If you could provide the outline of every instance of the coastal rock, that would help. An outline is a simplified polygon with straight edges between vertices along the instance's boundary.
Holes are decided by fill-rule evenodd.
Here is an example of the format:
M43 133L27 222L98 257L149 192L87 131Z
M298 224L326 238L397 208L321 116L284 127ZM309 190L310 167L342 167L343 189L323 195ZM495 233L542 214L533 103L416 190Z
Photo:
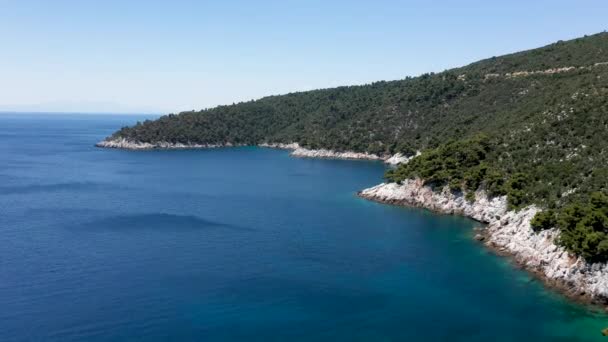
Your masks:
M578 296L582 294L588 299L600 303L608 302L608 263L589 264L582 258L573 256L555 242L559 232L554 228L537 233L532 230L530 222L539 209L533 206L516 211L508 211L506 197L489 198L483 191L475 192L476 199L473 203L466 200L463 193L450 191L447 187L435 192L430 186L425 186L421 180L405 180L402 184L384 183L359 192L360 197L380 202L426 208L441 213L463 215L487 224L483 235L485 244L498 252L512 256L515 261L527 270L533 272L549 283L561 289L569 295Z
M272 148L280 149L293 150L300 148L300 146L297 142L294 142L290 143L262 143L258 145L259 147Z
M365 160L384 160L387 158L372 154L359 152L347 151L342 152L324 149L308 149L300 146L298 143L293 142L291 143L264 143L257 145L261 147L284 149L293 150L290 155L295 157L306 158L342 159Z
M397 165L402 163L406 163L412 158L409 158L400 153L398 153L383 161L387 164L392 165Z
M424 186L422 180L417 180L405 180L402 185L395 183L384 183L368 189L363 190L358 194L362 197L381 202L402 205L420 207L447 214L458 214L470 217L478 221L486 223L499 217L502 217L506 212L506 198L500 197L489 199L483 191L476 192L476 202L468 202L461 193L452 193L446 188L439 192L435 191L430 187Z
M384 160L384 158L374 154L365 153L348 151L344 152L340 152L329 150L323 149L315 150L299 147L290 154L295 157L308 158L315 158L338 159L346 159L369 160Z
M384 161L386 164L394 166L407 163L412 159L418 156L422 153L419 151L414 155L410 156L406 156L401 153L397 153Z
M406 162L411 159L398 154L395 155L390 158L362 152L345 151L341 152L324 149L309 149L301 147L296 141L291 143L262 143L258 145L260 147L292 150L290 155L295 157L308 158L342 159L363 160L381 160L391 164L395 164ZM207 144L162 142L150 143L130 140L123 138L107 139L97 143L96 147L135 150L166 149L200 149L224 147L243 146L243 145L229 143L223 144Z
M112 148L134 150L166 149L200 149L224 147L228 147L239 146L230 143L222 144L206 144L184 143L179 143L161 142L151 143L128 140L124 138L119 138L117 139L107 139L97 143L95 146L105 148Z

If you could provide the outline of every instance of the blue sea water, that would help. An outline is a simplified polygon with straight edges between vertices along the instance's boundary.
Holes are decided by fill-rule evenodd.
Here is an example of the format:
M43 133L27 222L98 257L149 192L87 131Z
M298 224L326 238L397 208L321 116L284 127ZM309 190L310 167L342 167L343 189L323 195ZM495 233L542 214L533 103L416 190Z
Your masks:
M462 341L588 341L601 339L600 330L608 325L607 316L569 302L505 261L489 252L471 239L474 222L463 218L437 215L421 210L377 204L355 197L355 191L379 183L385 167L380 163L289 158L287 151L253 148L135 152L94 148L94 143L121 127L143 119L135 116L1 114L0 119L0 341L430 341L439 340Z

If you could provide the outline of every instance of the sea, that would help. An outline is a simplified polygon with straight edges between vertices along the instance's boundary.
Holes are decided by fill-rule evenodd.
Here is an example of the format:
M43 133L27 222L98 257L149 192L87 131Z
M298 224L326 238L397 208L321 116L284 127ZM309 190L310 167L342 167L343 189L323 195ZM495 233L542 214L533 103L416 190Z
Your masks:
M379 162L291 158L288 151L251 147L186 150L131 151L95 148L94 144L121 127L156 116L125 115L2 113L0 117L0 341L515 341L602 341L601 329L608 327L608 318L600 309L574 304L501 257L493 254L472 238L478 223L462 217L439 215L423 210L374 203L355 196L357 191L380 183L387 166Z

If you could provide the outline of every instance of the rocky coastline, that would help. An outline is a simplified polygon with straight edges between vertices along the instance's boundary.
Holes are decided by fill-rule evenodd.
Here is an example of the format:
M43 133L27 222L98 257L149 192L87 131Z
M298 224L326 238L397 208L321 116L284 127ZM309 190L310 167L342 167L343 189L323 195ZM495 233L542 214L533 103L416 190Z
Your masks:
M291 156L302 158L312 158L335 159L360 160L373 160L384 161L387 157L383 157L373 154L349 151L341 152L323 149L316 150L304 148L300 147L291 152Z
M359 160L382 161L390 165L397 165L408 161L413 157L407 157L399 153L392 156L388 155L384 156L362 152L346 151L336 151L325 149L311 149L305 148L294 142L295 143L263 143L256 145L260 147L291 150L290 155L294 157L305 158L339 159L352 160ZM113 139L109 138L99 142L95 146L102 148L109 148L133 150L173 149L203 149L225 147L231 147L244 146L246 145L229 143L221 144L212 144L178 143L162 142L150 143L130 140L123 138L117 138Z
M608 264L590 264L583 259L570 254L555 242L559 232L555 228L537 233L532 230L530 222L539 209L533 206L516 211L508 211L506 197L489 198L483 191L475 192L476 199L473 203L466 200L464 194L451 192L448 187L436 192L420 180L405 180L401 185L394 183L384 183L361 191L357 194L363 198L383 203L424 208L440 213L462 215L486 224L476 238L489 248L498 254L509 257L518 265L536 276L548 285L558 290L567 296L578 301L606 306L608 302Z
M415 157L420 155L422 153L419 151L414 155L408 156L404 155L401 153L397 153L384 161L387 164L394 166L401 164L407 163L408 162Z
M207 144L185 143L158 142L152 143L128 140L124 138L120 138L118 139L106 139L95 144L95 147L120 149L135 150L169 149L204 149L226 147L230 147L241 146L229 143L223 144Z
M297 143L290 143L286 144L282 143L262 143L257 146L263 147L292 150L293 151L289 154L294 157L305 158L339 159L356 160L379 160L383 161L387 159L387 157L383 157L373 154L349 151L341 152L325 149L309 149L302 147Z

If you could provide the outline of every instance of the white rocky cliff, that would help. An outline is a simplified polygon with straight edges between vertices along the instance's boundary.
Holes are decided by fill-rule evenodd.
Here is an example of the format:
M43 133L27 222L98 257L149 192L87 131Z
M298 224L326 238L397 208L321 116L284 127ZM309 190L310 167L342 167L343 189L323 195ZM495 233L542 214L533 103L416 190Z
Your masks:
M516 262L527 270L536 274L549 284L559 288L568 295L588 299L600 303L608 303L608 264L589 264L582 259L573 256L556 244L557 230L553 229L535 233L529 223L539 209L532 206L518 211L507 211L506 196L489 199L483 191L477 192L475 202L468 202L462 194L454 194L446 188L442 191L435 192L420 180L406 180L401 185L394 183L384 183L362 191L358 194L364 198L385 203L426 208L441 213L463 215L487 224L483 235L485 244L500 253L512 256Z

